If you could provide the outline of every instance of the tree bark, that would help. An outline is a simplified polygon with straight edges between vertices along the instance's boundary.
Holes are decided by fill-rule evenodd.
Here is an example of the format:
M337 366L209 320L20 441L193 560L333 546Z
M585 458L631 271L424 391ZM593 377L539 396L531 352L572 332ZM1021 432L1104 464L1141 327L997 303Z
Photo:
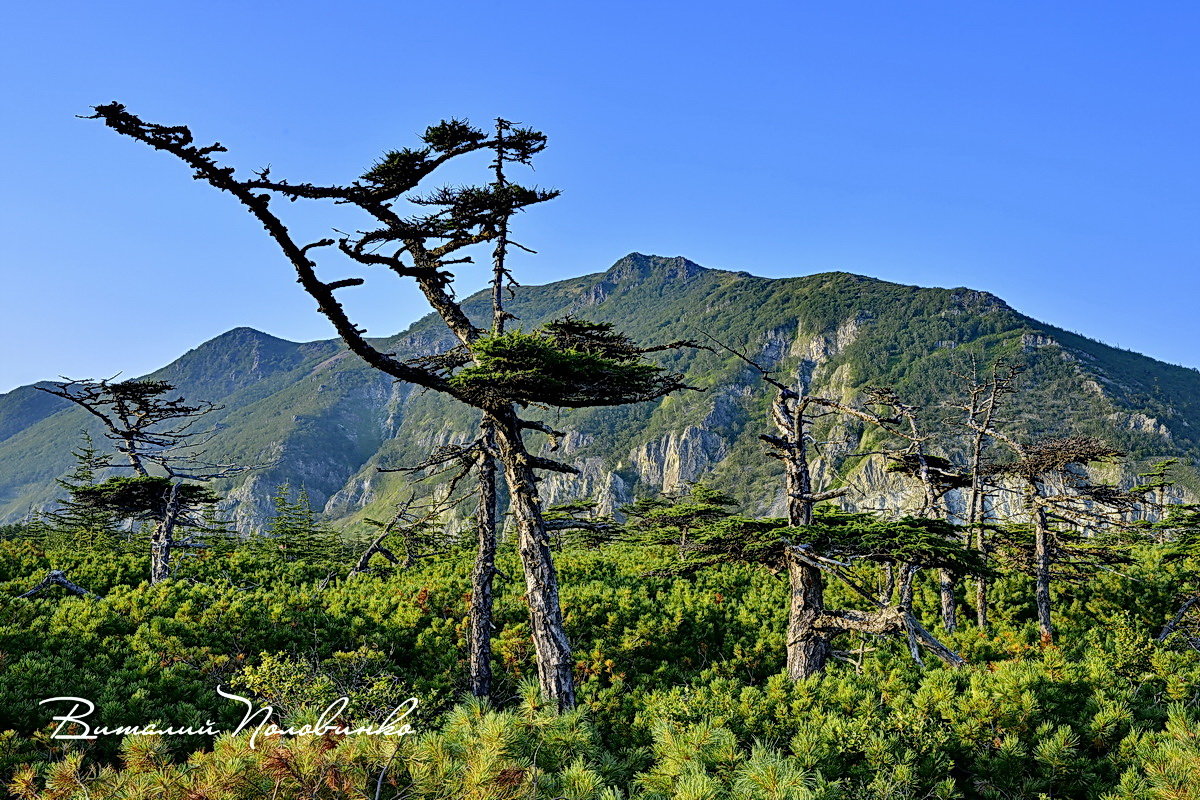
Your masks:
M158 538L157 534L151 539L150 583L155 584L167 580L170 576L170 545Z
M920 651L920 645L915 629L919 626L913 613L913 584L918 567L914 564L906 564L901 568L897 609L900 615L901 621L900 627L906 639L912 659L920 666L925 666Z
M971 382L971 400L966 408L968 426L974 429L970 462L971 483L968 504L967 522L970 527L973 545L983 559L987 558L985 532L982 527L986 517L986 494L984 490L982 476L983 456L988 443L988 432L992 428L1000 401L1012 378L1003 381L995 372L987 386L978 382L976 367L973 362ZM977 627L983 632L989 629L989 609L988 584L986 576L976 577L974 591Z
M18 596L18 599L29 598L52 585L62 586L67 591L81 597L90 595L98 599L102 598L67 579L64 572L60 570L51 570L41 581L28 591Z
M831 636L817 627L825 612L823 593L824 579L821 570L790 556L788 564L790 594L786 657L788 676L794 680L804 679L823 671L831 650ZM813 519L813 507L811 477L806 454L803 407L797 398L791 405L781 392L774 402L773 414L776 426L785 441L785 490L788 496L789 524L795 526L811 525Z
M1187 600L1179 609L1170 622L1165 625L1156 638L1157 642L1165 642L1170 636L1178 627L1191 609L1198 603L1200 603L1200 595L1195 595Z
M918 646L931 652L950 667L959 668L967 664L964 659L937 640L920 622L915 615L900 606L894 606L870 612L852 611L831 611L817 624L824 628L880 635L904 634L908 639L910 650L915 651ZM920 663L920 657L914 652L914 658Z
M354 567L348 572L347 577L366 572L370 569L370 561L375 554L380 554L393 564L400 564L399 559L387 548L383 544L384 539L393 532L390 527L384 529L381 533L367 548L359 558Z
M967 520L972 545L982 558L986 559L985 533L982 526L984 515L984 497L979 473L981 468L983 443L981 435L976 435L971 464L971 483L968 503ZM974 580L974 598L977 628L986 632L989 628L989 609L988 582L985 576L981 575Z
M878 602L880 606L891 605L895 589L895 570L893 564L889 562L881 565L881 569L883 573L882 585L880 588Z
M1051 597L1050 593L1051 575L1051 547L1050 534L1045 512L1038 501L1037 487L1031 486L1027 488L1027 503L1033 524L1035 536L1034 559L1035 593L1038 619L1042 642L1047 645L1053 642L1054 632L1051 616Z
M526 580L526 597L529 610L540 685L543 697L552 702L561 710L573 708L575 703L571 649L565 632L558 590L558 583L542 513L535 472L521 435L521 425L511 405L506 411L495 414L494 433L510 496L511 513L517 532L517 542Z
M949 666L956 668L960 668L966 665L966 660L945 646L928 631L911 612L906 612L904 619L905 627L911 641L915 641L928 650Z
M907 563L900 568L898 605L869 612L827 610L823 601L824 577L816 561L808 561L794 548L789 551L787 564L790 590L787 644L787 672L794 681L821 673L832 650L832 639L839 634L853 631L880 634L905 634L915 659L920 663L919 647L925 647L953 666L962 666L965 662L933 637L912 614L912 586L917 567ZM789 525L798 527L812 524L814 503L833 494L828 492L814 493L806 451L805 402L798 394L781 388L772 406L773 420L780 436L764 438L774 447L785 468L785 488L788 498ZM881 607L891 598L891 585L886 588L887 599L880 602ZM889 571L889 585L895 575Z
M989 609L988 584L985 577L980 576L975 580L974 592L976 611L976 624L981 631L987 631L989 627ZM973 532L975 550L981 553L985 553L984 534L982 528L976 528Z
M919 466L919 477L924 493L924 500L921 514L950 518L948 509L943 510L939 501L939 496L932 480L923 442L918 436L915 418L909 414L908 419ZM941 569L938 573L939 603L942 624L945 631L952 632L957 629L957 608L955 594L955 578L953 572L947 569Z
M795 681L813 676L823 670L831 650L831 637L817 626L825 614L823 598L823 577L818 569L792 558L789 563L790 599L787 650L787 669L789 677Z
M492 672L491 668L493 619L495 563L496 556L498 515L496 485L496 462L492 453L495 442L491 424L486 421L481 425L483 453L479 458L478 474L477 554L472 576L472 587L469 620L469 676L472 695L484 698L491 696Z
M953 572L947 569L940 569L938 573L939 579L939 591L941 615L944 631L953 632L958 628L956 602L954 593L955 589L955 578Z
M151 539L150 583L155 584L170 578L170 564L174 540L174 531L181 510L179 500L179 481L172 481L163 515L156 523Z
M563 628L555 574L536 488L535 468L553 468L528 453L522 440L522 425L511 402L494 406L457 389L441 371L428 369L379 349L365 337L365 330L352 322L334 292L363 282L356 278L327 282L321 279L309 254L314 249L337 245L342 253L362 265L385 265L399 276L415 278L422 293L460 343L468 348L481 333L455 298L447 266L463 262L449 257L460 249L494 239L497 233L485 223L441 211L412 223L403 220L390 204L447 160L485 148L496 149L498 171L505 161L504 124L498 120L498 138L479 137L429 156L404 186L389 186L386 192L357 181L348 186L325 186L270 180L264 170L251 180L238 180L233 169L218 164L211 154L226 150L218 144L200 147L185 126L159 126L139 119L118 102L94 107L95 115L116 131L178 157L194 170L194 177L231 194L257 218L294 267L299 284L318 302L318 310L329 320L350 351L389 376L449 395L494 416L498 459L503 463L524 571L543 696L563 709L574 706L571 653ZM269 206L273 198L317 199L356 205L384 227L373 236L367 233L300 244ZM536 191L491 210L504 216L555 195ZM445 213L462 225L462 230L448 237L440 234ZM376 247L383 242L401 246L393 256L379 254ZM498 280L507 277L501 261L495 274Z
M914 564L904 564L900 569L899 590L897 605L902 611L911 612L913 603L913 584L918 567Z

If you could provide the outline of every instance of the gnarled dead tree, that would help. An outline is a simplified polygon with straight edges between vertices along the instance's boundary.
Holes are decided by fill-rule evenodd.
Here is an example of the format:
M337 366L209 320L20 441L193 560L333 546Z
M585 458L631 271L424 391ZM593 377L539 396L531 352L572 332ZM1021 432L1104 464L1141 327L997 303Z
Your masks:
M453 500L418 502L414 493L396 505L394 511L385 521L366 518L364 522L378 532L369 542L347 575L348 579L357 574L367 574L374 571L373 560L378 555L398 569L407 570L419 561L444 555L450 550L448 543L436 524L443 514L456 504Z
M882 427L906 444L900 451L892 451L885 454L889 460L888 471L915 479L922 492L917 516L950 520L950 514L945 502L946 496L950 491L968 486L970 482L960 469L948 459L929 452L932 436L923 431L918 421L921 408L904 402L894 390L886 388L875 388L868 393L868 405L880 406L888 411L887 417L882 419ZM954 592L957 579L952 569L938 569L939 608L944 629L949 633L957 629L957 610Z
M499 515L499 505L495 440L490 420L485 416L480 421L478 438L466 444L442 446L422 462L411 467L384 468L380 471L417 474L425 478L449 476L442 501L431 501L423 519L429 521L462 504L466 499L456 489L473 474L476 481L474 493L476 505L475 520L476 556L472 572L472 586L469 603L468 620L468 678L472 693L478 697L489 697L492 689L491 646L496 627L494 621L494 580L499 573L496 567Z
M18 596L18 599L32 597L47 588L54 585L60 586L70 593L82 597L88 596L103 599L98 595L89 591L69 580L62 570L51 570L41 581L28 591Z
M822 490L814 487L809 452L813 420L835 413L908 437L899 425L901 418L880 416L872 411L809 393L803 375L792 386L777 380L772 372L737 350L717 343L756 370L775 391L770 413L776 432L759 436L770 446L769 454L783 463L789 524L799 531L796 542L782 542L780 549L763 562L787 571L790 589L787 643L787 667L789 676L799 681L823 670L831 652L833 638L845 632L904 635L915 659L920 660L919 648L927 648L948 664L959 666L965 662L926 630L912 611L912 579L921 566L982 570L948 538L938 544L928 537L932 520L911 520L889 530L895 539L874 560L901 571L895 603L891 590L883 598L864 589L846 570L849 564L820 549L821 540L806 542L805 530L816 531L814 512L815 504L847 494L848 487ZM826 609L824 595L826 574L844 583L874 609L868 612ZM939 522L936 536L951 536L952 526ZM894 552L907 547L908 557L899 559ZM865 517L856 523L866 525Z
M969 573L983 568L976 555L953 539L953 527L943 521L912 517L890 520L871 514L823 510L811 515L809 523L796 525L785 521L731 516L725 508L733 501L703 486L696 486L684 497L643 501L627 508L629 531L642 542L677 547L678 557L655 574L687 574L719 564L738 562L763 566L776 575L786 574L791 588L787 648L788 674L794 679L804 679L823 670L836 636L851 632L903 638L918 664L926 650L953 667L964 665L963 659L936 639L918 620L912 608L913 577L921 567L941 567ZM827 608L824 601L825 576L842 583L865 604L868 610ZM871 593L855 566L871 563L900 578L880 594Z
M992 434L1010 450L1015 460L991 465L990 472L1017 480L1033 537L1032 550L1023 554L1021 559L1034 578L1038 622L1043 643L1053 643L1051 585L1058 565L1069 561L1073 555L1085 552L1068 546L1065 536L1073 530L1087 534L1119 525L1139 500L1137 496L1112 485L1092 481L1087 471L1088 464L1115 461L1124 454L1094 437L1080 436L1042 439L1026 444L1006 434L992 430ZM1094 551L1094 555L1104 555L1103 551Z
M948 422L965 430L967 440L965 473L971 482L966 488L966 513L963 522L967 527L972 540L972 545L983 558L987 558L988 500L994 490L990 485L990 476L985 473L985 462L1006 400L1016 393L1015 381L1025 368L997 360L986 377L980 374L978 362L972 357L969 372L955 373L965 388L965 399L959 404L949 404L950 408L961 412L962 416ZM974 580L974 600L977 624L980 630L987 630L989 606L987 577L982 575Z
M919 660L919 648L926 648L952 667L966 663L925 629L913 612L911 585L916 570L921 567L961 568L962 562L938 561L932 549L920 554L914 550L912 560L892 558L888 566L902 570L895 604L890 597L880 599L850 580L843 565L814 549L797 546L786 550L791 595L788 638L788 673L794 679L804 679L822 670L830 652L833 638L842 633L855 632L904 635L914 659ZM778 435L761 437L772 446L774 455L784 463L790 524L810 527L814 522L813 510L816 503L844 494L844 490L814 491L809 464L808 439L813 410L846 414L877 425L882 421L877 415L829 399L809 395L799 383L795 389L775 382L777 393L772 412ZM828 574L842 581L876 609L869 612L828 610L824 603L824 576ZM943 530L939 535L948 537L950 530Z

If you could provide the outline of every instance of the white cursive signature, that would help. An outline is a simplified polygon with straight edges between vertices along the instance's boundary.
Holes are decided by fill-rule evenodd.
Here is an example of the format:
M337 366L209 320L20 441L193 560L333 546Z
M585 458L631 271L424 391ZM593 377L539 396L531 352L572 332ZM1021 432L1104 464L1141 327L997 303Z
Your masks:
M418 700L414 696L398 706L380 723L356 727L338 724L334 722L348 706L349 698L344 696L330 703L321 714L316 723L295 727L281 727L270 721L274 714L273 706L256 707L248 698L224 691L219 685L216 690L220 696L246 704L246 711L241 722L232 733L236 735L250 729L250 748L254 749L259 735L274 736L306 736L332 734L343 735L356 734L402 736L415 733L411 725L403 721L417 708ZM144 725L112 727L94 726L85 719L95 712L95 704L85 698L68 696L43 699L38 705L54 702L70 702L75 703L66 714L54 716L51 720L59 722L50 738L69 740L94 740L101 736L156 735L218 735L222 733L210 719L201 727L160 727L157 722ZM71 725L79 725L82 733L67 733L63 731Z

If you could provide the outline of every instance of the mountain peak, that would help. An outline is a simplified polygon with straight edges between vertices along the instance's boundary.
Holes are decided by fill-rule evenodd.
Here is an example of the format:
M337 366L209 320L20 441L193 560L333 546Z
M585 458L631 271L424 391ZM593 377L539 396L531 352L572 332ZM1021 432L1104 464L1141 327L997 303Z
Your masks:
M1200 375L1099 344L1014 313L994 294L963 288L921 288L838 271L775 279L701 266L685 258L633 252L602 272L519 290L510 307L529 327L570 314L617 325L638 341L653 343L685 339L703 330L787 376L803 367L819 389L853 394L870 385L900 385L915 404L934 408L953 389L952 369L973 356L984 366L999 356L1030 361L1019 425L1038 433L1100 436L1139 459L1180 458L1185 486L1200 488ZM188 400L209 400L227 408L211 420L223 426L209 454L222 462L270 465L222 486L242 531L259 528L271 514L267 493L278 483L303 484L330 517L346 522L382 512L407 489L377 476L377 466L418 462L442 442L469 440L477 424L464 405L393 382L350 354L338 339L296 344L249 327L239 327L195 348L152 376L173 383ZM643 494L710 477L759 508L776 505L768 460L756 458L758 429L770 392L740 360L719 352L682 350L667 363L707 393L683 393L668 400L596 412L564 411L562 426L580 434L578 455L585 480L546 483L545 502L566 502L585 493L611 509ZM71 451L87 415L31 386L0 396L0 523L53 502L61 493L54 479L72 469ZM454 343L432 313L383 345L403 359L440 352ZM490 299L485 291L471 297L469 310L486 324ZM894 489L875 482L880 495L863 500L874 505L894 496Z
M705 271L705 268L681 256L668 257L633 252L615 262L605 273L605 279L610 282L638 282L654 277L675 281L686 280Z
M296 344L248 326L240 326L231 329L201 344L201 346L216 344L228 344L236 342L246 343L253 342L260 342Z

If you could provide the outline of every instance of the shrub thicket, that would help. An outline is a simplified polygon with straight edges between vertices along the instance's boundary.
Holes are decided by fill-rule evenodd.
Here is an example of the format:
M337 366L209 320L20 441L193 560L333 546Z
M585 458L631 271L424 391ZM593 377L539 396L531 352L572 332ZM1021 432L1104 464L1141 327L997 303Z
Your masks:
M1059 589L1063 613L1059 646L1040 646L1026 577L1006 571L995 582L994 631L960 630L947 641L971 662L965 670L915 666L900 641L865 636L838 640L844 655L823 676L794 684L783 674L786 586L767 572L732 563L684 577L655 569L678 558L677 549L629 542L591 548L568 543L560 556L565 617L576 647L581 710L561 716L540 706L528 682L536 673L519 583L499 584L496 707L463 700L468 560L450 555L387 574L334 579L322 589L327 557L283 559L252 546L216 548L181 561L178 579L151 586L143 555L74 543L69 549L9 527L0 543L0 747L0 771L15 796L34 798L186 798L331 797L488 798L882 798L919 797L1192 798L1200 765L1200 657L1179 637L1154 641L1191 577L1191 561L1171 545L1139 545L1121 575L1105 572ZM421 699L412 737L297 737L249 746L247 737L103 737L91 743L50 739L52 707L37 705L41 698L71 694L95 701L102 724L236 727L245 708L216 694L217 685L274 706L281 721L307 721L340 695L350 697L349 719L374 719L409 695ZM53 567L104 598L77 598L52 587L31 600L17 597ZM936 609L933 579L921 579L915 605ZM502 547L500 570L516 575L516 554ZM856 599L831 586L832 601L851 607Z

